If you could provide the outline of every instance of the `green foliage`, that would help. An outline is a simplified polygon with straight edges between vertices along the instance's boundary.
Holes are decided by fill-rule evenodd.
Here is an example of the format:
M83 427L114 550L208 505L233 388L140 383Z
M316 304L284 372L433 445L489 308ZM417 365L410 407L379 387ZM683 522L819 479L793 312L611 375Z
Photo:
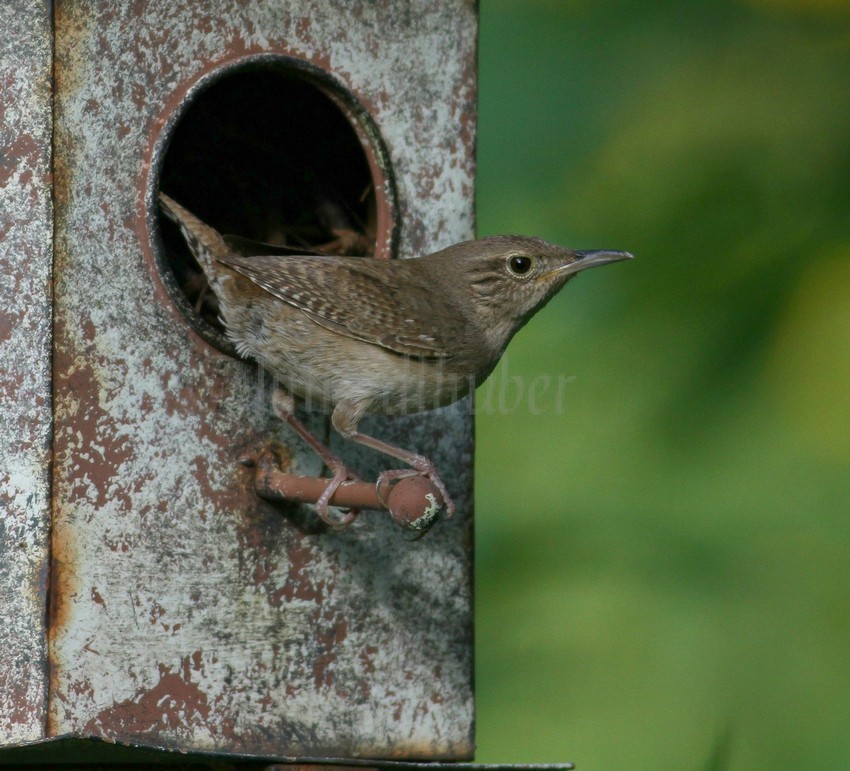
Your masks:
M477 670L479 762L575 761L587 769L672 768L752 769L793 765L830 770L850 764L850 109L850 11L840 3L775 0L744 2L530 2L490 0L482 5L479 159L479 233L524 232L576 247L628 248L638 259L581 275L516 338L492 384L562 378L562 398L549 391L542 409L480 409L477 419Z

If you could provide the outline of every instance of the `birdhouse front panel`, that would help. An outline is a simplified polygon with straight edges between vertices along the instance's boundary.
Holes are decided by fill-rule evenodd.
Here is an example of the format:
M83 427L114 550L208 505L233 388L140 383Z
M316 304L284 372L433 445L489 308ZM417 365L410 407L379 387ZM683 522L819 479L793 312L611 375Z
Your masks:
M400 418L368 417L362 425L389 442L430 455L451 492L458 512L418 541L408 540L386 513L365 511L346 529L327 528L306 506L281 505L259 498L250 459L272 446L287 470L317 477L322 464L270 409L274 383L254 362L241 358L221 331L217 313L157 208L158 192L163 189L223 232L258 241L324 244L337 239L367 259L407 259L470 237L473 232L476 13L473 2L288 2L112 3L55 1L55 414L48 732L174 749L298 757L464 759L472 754L471 422L464 405ZM300 417L365 479L376 479L387 459L332 438L326 413L302 410Z

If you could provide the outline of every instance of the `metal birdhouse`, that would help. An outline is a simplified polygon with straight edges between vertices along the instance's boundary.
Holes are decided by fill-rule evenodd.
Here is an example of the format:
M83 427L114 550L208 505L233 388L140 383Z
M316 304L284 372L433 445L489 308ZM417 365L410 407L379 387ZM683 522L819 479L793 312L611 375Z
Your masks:
M0 338L3 354L0 429L0 758L39 758L52 745L73 752L94 741L105 759L113 746L290 760L461 761L473 754L471 503L472 421L462 406L404 418L372 418L387 438L428 448L452 489L458 513L420 541L409 541L386 515L365 513L345 532L318 526L295 503L284 507L257 494L256 472L239 461L248 453L273 445L290 471L317 477L321 465L271 412L269 376L232 350L184 251L155 205L162 187L224 232L274 244L285 240L317 246L340 240L367 259L404 259L472 236L476 74L476 4L430 0L329 4L324 0L117 3L25 0L0 7L2 34L0 272ZM372 479L382 460L345 449L346 458ZM326 415L306 413L313 431L327 431Z

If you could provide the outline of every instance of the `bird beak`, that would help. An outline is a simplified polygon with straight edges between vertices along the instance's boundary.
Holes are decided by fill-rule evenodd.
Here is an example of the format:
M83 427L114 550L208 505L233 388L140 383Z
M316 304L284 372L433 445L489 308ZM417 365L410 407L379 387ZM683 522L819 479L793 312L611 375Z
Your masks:
M552 273L563 275L571 275L583 270L619 261L633 259L633 255L625 251L601 250L586 250L574 252L575 257L573 261L555 270Z
M584 269L603 265L614 262L633 259L633 255L625 251L599 250L576 251L576 260L567 267L569 273L575 273Z

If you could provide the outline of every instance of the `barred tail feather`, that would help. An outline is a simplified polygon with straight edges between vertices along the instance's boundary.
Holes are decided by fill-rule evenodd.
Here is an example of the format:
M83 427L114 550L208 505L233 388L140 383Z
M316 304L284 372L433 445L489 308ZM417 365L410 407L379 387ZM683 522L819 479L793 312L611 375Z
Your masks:
M228 249L221 235L163 192L158 195L162 212L179 227L194 257L206 275L209 282L214 286L218 281L218 271L214 263L219 255L224 255L228 253Z

